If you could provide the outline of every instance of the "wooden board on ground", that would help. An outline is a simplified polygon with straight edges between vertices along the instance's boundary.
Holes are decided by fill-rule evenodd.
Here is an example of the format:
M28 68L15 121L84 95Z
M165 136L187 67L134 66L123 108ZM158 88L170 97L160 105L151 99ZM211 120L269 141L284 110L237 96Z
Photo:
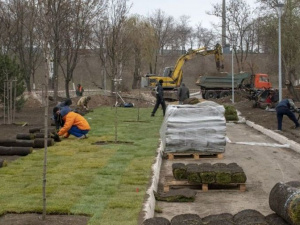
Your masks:
M246 189L246 184L244 183L235 183L223 184L219 184L213 183L215 184L210 184L198 183L200 184L195 183L191 183L186 180L168 180L164 186L164 192L168 192L170 189L170 187L176 187L178 188L182 186L187 187L201 187L201 189L203 192L207 192L209 190L239 190L243 193Z
M167 157L167 159L172 160L177 159L188 158L195 159L199 159L210 158L208 159L215 158L222 159L223 157L223 153L200 153L191 152L193 153L188 153L184 152L186 153L165 153Z

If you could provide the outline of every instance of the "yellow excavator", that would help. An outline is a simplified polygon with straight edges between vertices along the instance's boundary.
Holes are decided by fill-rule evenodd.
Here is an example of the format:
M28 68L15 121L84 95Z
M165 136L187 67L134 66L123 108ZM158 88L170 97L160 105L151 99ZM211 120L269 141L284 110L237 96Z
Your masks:
M216 44L215 48L211 50L207 50L207 48L203 47L193 50L188 51L188 52L180 57L177 61L174 68L170 67L166 67L164 70L163 76L150 75L146 75L146 83L145 87L155 88L159 80L163 80L164 98L166 99L177 100L177 90L180 86L182 81L183 75L182 67L186 61L191 59L198 55L205 56L215 54L215 59L217 70L219 71L224 68L223 61L223 55L222 48L220 44Z

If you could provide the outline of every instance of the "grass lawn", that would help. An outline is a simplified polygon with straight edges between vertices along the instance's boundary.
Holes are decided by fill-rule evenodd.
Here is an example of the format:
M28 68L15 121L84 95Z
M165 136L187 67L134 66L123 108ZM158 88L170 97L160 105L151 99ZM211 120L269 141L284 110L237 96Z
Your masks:
M100 107L84 117L89 121L91 128L88 139L78 139L71 137L48 148L47 167L47 214L70 214L87 215L91 217L88 224L93 225L99 224L104 225L109 224L136 225L141 210L151 174L151 166L155 159L156 152L159 142L159 131L163 118L161 109L156 113L156 117L150 117L152 108L141 108L138 122L138 108L116 108L108 107ZM44 150L34 150L32 154L9 163L8 166L0 169L0 215L10 212L17 213L35 212L42 213L43 209L42 188L43 164ZM95 145L94 142L105 141L115 141L115 133L119 142L133 142L131 143L113 143L102 145ZM116 114L117 115L117 133L115 129Z

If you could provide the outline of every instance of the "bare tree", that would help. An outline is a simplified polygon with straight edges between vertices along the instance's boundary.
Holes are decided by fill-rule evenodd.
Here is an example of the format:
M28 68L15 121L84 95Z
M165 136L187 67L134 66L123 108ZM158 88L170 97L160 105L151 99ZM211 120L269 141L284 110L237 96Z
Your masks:
M284 5L283 12L281 19L282 26L281 27L281 47L283 72L282 76L282 80L287 86L289 92L293 94L297 100L300 100L300 96L298 96L294 88L294 83L299 80L300 64L299 66L300 56L300 36L299 32L300 26L300 18L299 20L300 12L299 10L300 6L300 1L296 0L287 0ZM269 48L274 50L272 51L276 56L278 53L278 14L273 12L276 12L276 6L279 2L276 0L260 0L261 6L261 10L265 10L264 12L267 16L267 22L265 22L263 27L264 35L268 37L268 41L267 43Z
M95 38L93 43L93 47L97 52L100 59L105 69L105 73L111 80L111 91L113 91L115 83L113 79L121 79L121 74L123 65L126 61L128 46L126 43L127 38L125 35L126 33L124 28L126 23L126 19L129 12L130 7L127 3L127 0L109 0L107 10L103 14L98 17L97 25L94 26L94 30Z
M187 44L188 40L188 37L192 35L192 27L188 26L190 18L191 17L184 15L179 18L179 23L176 24L175 30L176 38L178 39L182 50L184 54L185 52L185 48Z
M17 57L19 62L20 67L23 72L23 77L25 81L27 89L30 93L31 89L31 77L34 85L35 83L35 72L37 68L41 62L40 58L41 56L40 45L40 41L35 33L37 20L38 19L36 6L36 0L22 1L11 0L7 2L7 9L9 14L14 22L15 33L11 38L13 46L12 50Z
M62 38L59 46L61 54L61 59L59 62L59 64L64 76L65 84L66 97L70 97L69 92L69 84L73 77L73 73L77 65L78 61L78 55L80 50L85 50L91 37L92 33L92 28L96 15L102 12L104 8L104 1L87 0L83 1L82 0L78 0L73 2L69 2L68 9L66 9L65 13L68 12L68 17L65 17L63 22L64 26L64 32L60 34Z
M173 17L169 16L166 16L164 12L158 8L153 15L149 17L149 20L151 25L155 31L155 33L158 44L157 53L156 51L154 66L154 71L153 71L156 75L157 66L157 62L159 53L163 54L163 50L166 45L171 42L172 36L172 31L174 28L174 21ZM152 65L150 69L151 71L152 69Z
M204 28L200 22L196 27L195 36L197 43L198 48L202 46L206 47L214 45L217 43L217 34L211 29Z
M251 8L245 0L230 0L228 5L226 3L226 21L227 39L229 39L228 43L230 43L236 47L234 47L236 62L237 62L238 70L241 71L245 69L245 62L247 59L249 51L249 43L248 34L251 28L253 20L251 16ZM214 10L209 13L222 18L222 4L213 4Z

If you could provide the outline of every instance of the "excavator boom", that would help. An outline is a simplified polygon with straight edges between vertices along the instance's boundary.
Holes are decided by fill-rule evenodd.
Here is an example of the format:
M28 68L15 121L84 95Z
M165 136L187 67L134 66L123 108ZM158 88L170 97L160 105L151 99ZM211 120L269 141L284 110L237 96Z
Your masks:
M204 56L211 55L215 55L216 68L219 71L224 68L223 63L223 57L222 48L220 44L216 44L214 49L208 51L206 47L202 47L197 49L188 51L187 53L179 57L174 67L175 68L169 67L165 68L163 76L148 76L148 86L149 86L154 88L158 82L159 80L163 80L163 87L165 90L172 91L176 90L180 85L182 81L183 75L182 68L184 64L186 61L191 59L198 55Z

